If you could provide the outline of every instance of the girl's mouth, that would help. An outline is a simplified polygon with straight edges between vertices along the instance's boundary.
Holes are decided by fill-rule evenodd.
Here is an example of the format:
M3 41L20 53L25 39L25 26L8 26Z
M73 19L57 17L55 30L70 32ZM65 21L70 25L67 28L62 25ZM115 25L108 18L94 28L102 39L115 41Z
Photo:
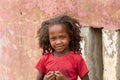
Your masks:
M63 46L57 46L54 48L59 49L63 48Z

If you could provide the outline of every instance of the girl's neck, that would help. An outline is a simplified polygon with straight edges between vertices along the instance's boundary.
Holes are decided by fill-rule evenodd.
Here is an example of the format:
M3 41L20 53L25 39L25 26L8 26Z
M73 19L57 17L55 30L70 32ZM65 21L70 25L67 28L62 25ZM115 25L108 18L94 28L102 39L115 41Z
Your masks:
M54 56L59 57L61 57L67 55L69 53L70 49L69 48L64 51L60 53L55 51L53 52Z

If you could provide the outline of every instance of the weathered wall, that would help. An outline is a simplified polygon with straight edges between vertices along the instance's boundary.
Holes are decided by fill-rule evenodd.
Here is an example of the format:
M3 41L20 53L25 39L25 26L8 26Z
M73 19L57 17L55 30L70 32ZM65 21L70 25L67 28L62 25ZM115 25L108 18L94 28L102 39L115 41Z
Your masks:
M41 52L38 48L36 37L36 32L39 26L43 20L62 14L67 14L72 16L75 17L80 20L80 21L83 26L87 26L102 27L110 29L120 29L120 3L119 5L120 0L86 0L88 1L82 0L0 0L0 64L0 80L32 80L34 79L36 75L36 71L34 67L39 58L41 54L40 52Z
M89 74L90 80L120 80L120 75L119 77L120 71L120 30L111 30L103 29L91 28L85 27L87 28L82 28L81 31L81 36L83 37L82 41L83 40L81 44L83 49L83 54L85 57L85 59L87 63L88 67L90 70Z
M35 38L35 27L31 27L27 26L22 27L15 25L13 26L5 27L1 27L0 30L1 34L0 35L0 80L29 80L29 79L33 80L35 78L36 74L35 68L36 60L36 59L40 58L40 56L39 51L41 50L38 50L37 42Z
M39 24L39 23L47 18L48 18L62 14L68 14L75 17L79 19L82 25L87 26L103 27L108 28L117 29L119 28L120 30L119 24L120 26L120 3L119 5L120 0L86 0L88 1L82 0L11 0L13 1L5 0L0 0L0 22L3 22L10 25L11 24L15 23L20 25L21 24L26 24L26 26L29 24Z
M120 77L118 76L120 73L120 60L119 59L120 57L119 52L120 54L119 50L120 52L119 48L120 50L120 42L119 44L120 40L119 42L120 38L120 31L106 30L101 31L103 32L103 59L104 69L103 73L104 71L103 78L105 80L120 80Z

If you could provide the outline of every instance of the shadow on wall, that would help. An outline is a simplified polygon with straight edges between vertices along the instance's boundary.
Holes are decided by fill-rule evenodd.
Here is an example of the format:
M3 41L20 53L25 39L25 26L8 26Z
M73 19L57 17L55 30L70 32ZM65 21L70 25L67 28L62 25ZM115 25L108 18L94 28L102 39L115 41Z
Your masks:
M83 43L82 44L82 48L83 48L82 52L84 55L84 57L90 70L89 74L90 80L103 80L103 64L102 49L102 31L101 31L102 29L93 28L91 27L92 28L85 27L87 28L82 28L81 31L81 36L83 37L82 42L85 42Z

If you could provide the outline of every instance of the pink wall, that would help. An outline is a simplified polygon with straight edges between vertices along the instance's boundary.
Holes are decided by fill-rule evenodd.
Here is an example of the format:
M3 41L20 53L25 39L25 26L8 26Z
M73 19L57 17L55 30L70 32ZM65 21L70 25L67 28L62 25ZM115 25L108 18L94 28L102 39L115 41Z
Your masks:
M34 79L36 75L36 70L34 67L41 55L40 51L38 48L36 36L36 32L41 22L46 19L62 14L67 14L77 18L81 23L83 26L87 26L102 27L109 29L120 29L120 3L119 5L120 0L86 0L88 1L82 0L0 0L0 80L34 80Z

